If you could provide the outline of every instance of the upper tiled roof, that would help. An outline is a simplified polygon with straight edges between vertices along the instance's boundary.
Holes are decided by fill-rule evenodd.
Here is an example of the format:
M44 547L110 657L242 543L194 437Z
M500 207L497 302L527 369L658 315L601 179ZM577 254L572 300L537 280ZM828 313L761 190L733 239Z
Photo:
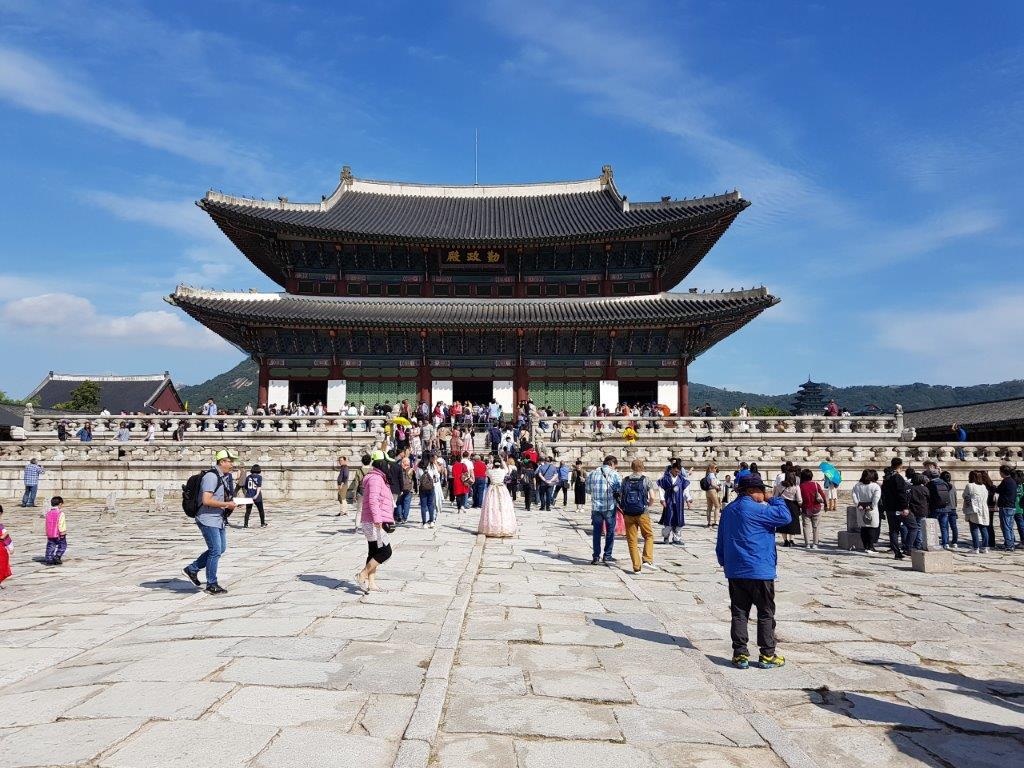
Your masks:
M125 412L143 412L149 409L165 387L174 387L169 374L131 376L60 374L51 373L27 396L43 408L51 408L56 405L70 401L73 391L85 381L93 381L100 386L100 406L114 414Z
M940 407L917 411L909 411L904 414L904 425L920 430L942 428L949 429L954 422L961 424L968 429L985 425L992 425L1011 422L1024 423L1024 398L1011 398L1002 400L955 406Z
M779 301L762 288L724 293L663 293L647 296L564 299L508 299L488 301L479 299L318 297L282 293L264 294L209 291L180 286L167 300L204 322L213 319L241 322L248 325L317 326L345 326L370 329L451 327L464 328L590 327L607 328L674 326L747 320Z
M598 179L558 183L492 186L433 186L358 179L345 170L336 191L319 203L292 203L284 199L269 201L230 196L211 191L197 203L221 225L244 223L299 234L455 242L543 241L627 233L693 225L733 216L750 204L736 192L694 199L631 203L618 193L607 165Z

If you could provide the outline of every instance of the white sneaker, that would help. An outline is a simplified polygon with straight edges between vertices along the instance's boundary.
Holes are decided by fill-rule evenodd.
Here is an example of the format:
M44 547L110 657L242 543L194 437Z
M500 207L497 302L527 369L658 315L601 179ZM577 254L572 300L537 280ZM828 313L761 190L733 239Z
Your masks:
M981 549L981 553L985 554L989 553L989 548L987 547L985 547Z
M973 554L979 554L980 552L979 548L972 548L972 550L971 550Z
M425 523L421 523L421 529L423 529L427 528L427 524Z
M655 564L651 563L642 563L642 570L649 570L656 571L660 570Z

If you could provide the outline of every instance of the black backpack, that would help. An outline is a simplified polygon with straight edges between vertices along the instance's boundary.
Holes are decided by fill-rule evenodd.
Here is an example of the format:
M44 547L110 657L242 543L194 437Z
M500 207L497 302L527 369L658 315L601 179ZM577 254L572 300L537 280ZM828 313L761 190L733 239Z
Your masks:
M709 475L704 475L699 482L699 486L701 490L706 491L711 490L712 485L710 479Z
M933 500L939 509L951 507L951 497L949 484L944 480L940 478L935 478L930 481Z
M646 484L644 478L627 477L623 482L621 496L621 507L624 515L628 515L635 516L643 514L646 510L647 506L648 495L645 489Z
M217 474L217 485L214 490L214 493L222 484L222 477L213 469L206 469L189 477L184 485L182 485L182 507L186 516L190 518L195 518L202 506L202 496L201 487L204 476L209 472L213 472Z

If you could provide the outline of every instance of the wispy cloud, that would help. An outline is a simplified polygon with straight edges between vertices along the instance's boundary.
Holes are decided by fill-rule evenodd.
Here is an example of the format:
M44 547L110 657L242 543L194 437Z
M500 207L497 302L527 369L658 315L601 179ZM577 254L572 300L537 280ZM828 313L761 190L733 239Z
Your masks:
M961 296L955 303L945 302L935 310L931 301L923 306L907 306L899 310L875 312L870 317L875 333L877 346L897 353L888 362L890 380L907 376L936 383L963 385L1024 378L1024 358L1012 353L1014 342L1024 336L1024 314L1020 310L1020 297L1024 289L1023 284L1010 284L994 292L988 289Z
M840 240L852 244L842 255L842 268L853 272L872 267L871 259L859 259L862 252L884 258L891 252L893 260L908 260L967 237L995 229L1001 222L999 211L959 199L946 209L924 220L907 222L882 221L820 181L799 157L787 163L740 137L717 117L723 104L740 105L749 117L757 113L757 101L688 65L686 54L654 31L635 28L633 19L591 8L583 15L574 4L525 4L519 0L493 0L486 6L489 18L505 34L521 42L520 50L504 66L511 72L546 80L584 97L595 111L671 136L708 171L712 192L736 186L756 204L737 221L737 228L788 229L801 237L806 248L815 234L818 242ZM923 158L918 174L925 178L936 161ZM790 128L782 125L778 133L792 133ZM614 55L609 55L609 42L614 39Z
M144 224L178 233L189 237L221 243L225 242L224 236L205 213L196 206L192 199L174 200L155 199L100 190L86 190L81 193L82 199L122 220Z
M20 108L42 114L55 115L105 131L122 139L200 163L223 168L251 177L263 177L264 171L262 161L251 151L214 135L195 130L180 120L159 114L144 114L130 107L103 96L86 83L60 70L42 59L11 47L0 45L0 99Z

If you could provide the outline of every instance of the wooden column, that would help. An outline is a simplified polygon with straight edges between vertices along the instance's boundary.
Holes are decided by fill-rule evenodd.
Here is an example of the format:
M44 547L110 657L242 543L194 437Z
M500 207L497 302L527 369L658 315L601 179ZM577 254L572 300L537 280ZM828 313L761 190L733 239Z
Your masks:
M678 415L683 416L690 416L688 380L688 365L686 360L681 360L680 375L678 385Z
M529 379L526 367L519 360L513 369L514 406L518 407L519 403L529 399Z
M429 367L426 363L421 361L418 367L417 374L418 402L414 405L418 406L420 402L426 402L433 408L432 397L432 380Z
M259 364L258 387L258 405L262 406L266 408L268 404L269 370L265 360L261 360Z

